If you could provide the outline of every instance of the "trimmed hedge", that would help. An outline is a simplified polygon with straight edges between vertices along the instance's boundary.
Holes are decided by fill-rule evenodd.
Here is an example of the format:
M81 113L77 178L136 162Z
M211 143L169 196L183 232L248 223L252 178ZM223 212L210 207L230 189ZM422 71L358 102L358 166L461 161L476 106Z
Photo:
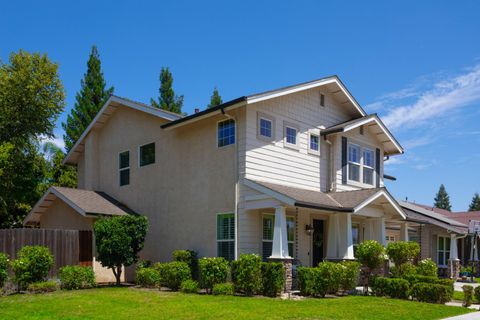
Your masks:
M461 287L463 288L464 298L463 305L464 307L468 307L472 304L473 296L473 286L469 285L465 285Z
M411 292L412 298L418 300L416 301L425 302L443 304L451 300L453 295L453 289L449 286L439 284L427 283L417 283L412 287Z
M390 271L392 277L397 278L403 278L413 276L415 276L417 273L416 267L410 262L407 262L400 265L396 265L391 268Z
M298 270L298 280L301 294L304 295L319 296L324 297L328 293L333 294L337 293L340 287L340 283L342 271L340 264L332 262L321 262L316 268L300 267Z
M344 261L339 263L340 277L340 284L339 282L340 288L344 291L349 291L354 289L357 285L360 272L360 263L353 261Z
M8 277L8 268L9 262L8 255L3 253L0 253L0 289L3 287Z
M91 267L82 266L78 266L68 266L62 267L59 271L59 277L61 284L61 288L69 290L75 290L95 287L96 285L95 275Z
M193 280L186 280L181 283L180 291L184 293L197 293L199 288L198 282Z
M380 297L383 296L387 296L388 289L389 283L389 278L383 277L373 277L371 283L371 289L373 294Z
M282 263L276 262L263 262L261 266L262 277L262 295L270 297L275 297L280 294L283 288L285 283L284 274L284 267Z
M262 261L259 255L253 254L242 254L238 260L233 263L234 267L234 283L235 291L243 293L248 296L255 294L260 292L262 285Z
M210 292L215 284L222 283L226 282L229 270L229 266L227 261L222 257L215 257L211 258L201 258L199 261L199 266L200 286L205 289Z
M184 262L188 265L191 271L191 278L197 280L198 278L198 253L192 250L175 250L172 255L173 259L173 261Z
M37 282L29 284L27 287L27 291L31 293L42 293L53 292L57 290L58 288L58 284L54 281L40 281L42 282Z
M136 284L142 287L151 288L158 286L160 282L160 274L158 270L154 268L150 267L145 267L137 270L136 275Z
M176 261L166 263L155 263L154 268L159 272L159 285L167 287L176 292L180 287L183 281L191 279L191 271L187 263Z
M231 283L218 283L213 286L212 293L214 295L233 295L234 293L234 285Z
M42 246L25 246L19 251L17 260L12 261L11 266L14 273L14 281L19 287L19 289L25 289L32 283L45 281L48 275L48 273L54 263L53 256L48 247Z
M388 244L386 249L386 253L396 266L400 266L406 263L411 262L420 254L420 247L417 242L409 241L396 241Z

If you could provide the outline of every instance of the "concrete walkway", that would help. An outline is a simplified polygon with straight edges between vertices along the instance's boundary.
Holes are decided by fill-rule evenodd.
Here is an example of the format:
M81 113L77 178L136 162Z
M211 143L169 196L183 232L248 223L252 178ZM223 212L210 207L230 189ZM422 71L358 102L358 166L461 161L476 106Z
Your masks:
M474 312L472 313L471 313L463 315L452 317L446 318L442 320L480 320L480 312Z
M463 291L462 286L465 285L469 285L475 288L476 287L480 286L480 284L479 283L475 283L459 282L455 282L454 285L454 290L457 291Z

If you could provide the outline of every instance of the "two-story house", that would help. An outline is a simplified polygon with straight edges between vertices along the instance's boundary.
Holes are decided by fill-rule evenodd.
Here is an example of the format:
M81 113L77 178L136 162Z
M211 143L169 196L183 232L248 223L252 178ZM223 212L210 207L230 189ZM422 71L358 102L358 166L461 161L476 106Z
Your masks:
M384 160L403 153L403 149L376 114L367 115L337 76L333 76L267 92L241 97L218 106L184 117L116 96L110 98L65 158L64 163L76 166L78 170L78 189L51 188L32 210L24 223L38 225L43 228L92 229L92 224L99 216L128 214L132 211L149 217L149 228L142 258L154 261L167 261L175 249L193 249L203 256L221 256L233 260L243 253L258 253L264 257L284 261L289 266L292 260L303 265L314 265L325 259L336 260L353 259L355 245L366 239L374 239L386 244L388 225L399 230L400 240L408 239L409 228L404 210L384 187Z

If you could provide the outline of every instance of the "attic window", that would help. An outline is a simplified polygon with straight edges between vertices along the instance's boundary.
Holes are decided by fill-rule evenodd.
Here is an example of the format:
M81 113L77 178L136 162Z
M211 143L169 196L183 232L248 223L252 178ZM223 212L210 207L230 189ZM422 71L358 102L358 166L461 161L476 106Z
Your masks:
M320 94L320 106L325 107L325 98L324 94Z

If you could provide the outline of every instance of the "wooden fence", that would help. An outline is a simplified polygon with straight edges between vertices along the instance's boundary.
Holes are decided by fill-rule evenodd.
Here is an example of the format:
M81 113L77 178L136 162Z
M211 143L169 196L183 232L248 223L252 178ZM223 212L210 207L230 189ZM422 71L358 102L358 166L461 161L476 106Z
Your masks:
M79 257L80 253L79 242L79 230L41 229L25 229L0 229L0 252L7 253L11 259L15 259L19 250L24 246L31 245L39 245L46 246L50 249L54 256L55 263L49 275L54 276L62 266L79 264Z

